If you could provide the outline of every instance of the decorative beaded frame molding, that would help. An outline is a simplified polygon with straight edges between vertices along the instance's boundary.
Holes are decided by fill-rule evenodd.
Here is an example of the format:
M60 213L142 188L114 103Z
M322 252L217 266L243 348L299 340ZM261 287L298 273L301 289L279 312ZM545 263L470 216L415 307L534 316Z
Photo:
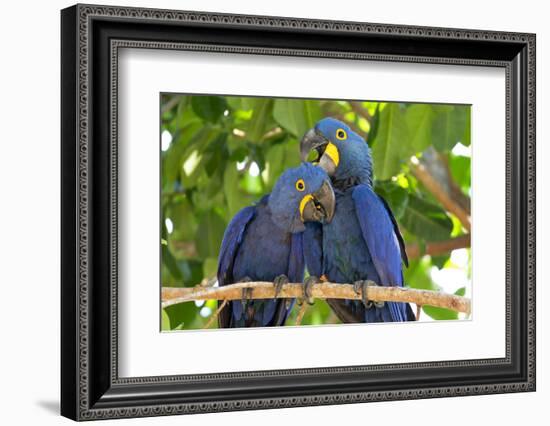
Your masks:
M531 34L315 20L83 5L78 5L63 11L62 36L63 73L72 76L71 85L62 92L64 118L74 118L73 128L63 123L62 153L63 175L74 181L62 184L62 209L65 216L74 215L73 226L63 223L62 240L63 273L62 291L62 414L77 420L147 416L362 402L527 391L535 390L535 36ZM405 62L503 67L506 71L506 348L506 358L405 364L362 366L178 376L118 378L117 275L117 209L118 197L117 174L118 52L119 48L137 48L333 58L340 59ZM523 81L513 81L514 61L506 60L331 51L308 49L237 46L207 43L118 39L109 39L109 154L110 162L108 211L110 220L109 257L109 317L103 321L110 326L98 333L107 335L110 350L100 363L91 342L97 338L92 330L98 315L91 310L91 247L94 204L91 156L91 133L92 87L90 78L92 50L91 22L96 19L158 24L219 25L229 27L322 32L329 34L373 34L381 37L400 35L417 39L458 40L513 43L524 46L525 75ZM519 316L512 309L513 290L518 278L525 278L521 294L524 298L522 351L525 356L516 380L458 385L440 384L426 387L402 386L398 389L348 392L323 392L241 398L229 395L215 400L175 401L160 397L143 400L132 395L132 388L150 386L152 396L158 386L176 384L216 384L224 380L248 380L287 377L297 381L312 377L419 369L440 370L458 367L512 366L513 327ZM511 214L514 194L523 195L525 219L524 243L512 248L514 232ZM512 146L515 136L523 145L523 161L518 172L524 175L523 182L515 182L512 167L514 160ZM525 260L521 275L512 276L511 255L519 249ZM521 111L516 111L512 100L521 84L525 85ZM519 130L511 125L513 114L521 114L525 135L514 136Z

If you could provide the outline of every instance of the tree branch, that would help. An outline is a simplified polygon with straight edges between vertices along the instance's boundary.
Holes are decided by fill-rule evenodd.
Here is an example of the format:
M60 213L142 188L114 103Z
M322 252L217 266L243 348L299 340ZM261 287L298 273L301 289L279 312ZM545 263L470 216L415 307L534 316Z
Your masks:
M470 234L466 234L457 237L442 241L426 242L424 251L421 250L421 246L416 243L407 244L406 251L409 259L414 259L426 254L429 255L436 256L444 254L456 249L467 248L471 247L471 239Z
M368 109L363 106L361 102L355 101L350 101L349 103L352 110L357 114L361 116L367 120L370 123L372 119L372 116L368 110Z
M163 114L169 111L176 106L179 102L181 98L181 96L180 95L176 95L170 99L162 106L161 110L161 114Z
M434 176L429 172L427 168L422 162L417 161L412 163L411 170L417 179L428 189L447 211L451 212L458 218L465 229L470 232L471 228L470 215L467 211L463 209L461 205L455 201Z
M243 287L252 289L249 299L296 298L303 298L303 283L291 283L283 285L279 294L275 295L275 288L272 282L247 282L233 284L221 287L210 287L180 288L162 287L162 304L163 308L180 303L202 300L241 300ZM433 291L398 287L368 286L368 299L379 302L384 301L405 302L423 306L425 305L444 308L469 314L471 310L471 302L469 298ZM338 299L361 300L362 296L354 291L353 285L326 282L311 285L311 297L321 299Z
M464 193L457 184L452 177L451 168L450 170L448 156L439 155L440 161L444 167L448 185L449 186L448 191L452 199L460 205L469 216L471 213L471 202L470 197L465 194Z

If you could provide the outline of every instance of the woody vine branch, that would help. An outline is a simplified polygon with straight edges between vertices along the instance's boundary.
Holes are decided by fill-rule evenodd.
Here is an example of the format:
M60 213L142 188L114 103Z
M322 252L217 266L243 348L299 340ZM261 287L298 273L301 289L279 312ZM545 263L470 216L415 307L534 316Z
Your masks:
M176 304L200 300L241 300L244 288L251 289L249 293L249 299L291 298L303 298L303 283L291 283L283 285L278 295L272 282L247 282L233 284L221 287L205 287L183 288L162 287L162 304L163 308ZM388 301L413 303L419 306L431 306L445 308L468 314L471 312L471 302L469 298L430 290L422 290L392 286L373 286L368 287L367 295L369 300L380 302ZM325 282L314 284L310 287L310 293L313 299L338 299L361 300L362 294L356 292L351 284Z

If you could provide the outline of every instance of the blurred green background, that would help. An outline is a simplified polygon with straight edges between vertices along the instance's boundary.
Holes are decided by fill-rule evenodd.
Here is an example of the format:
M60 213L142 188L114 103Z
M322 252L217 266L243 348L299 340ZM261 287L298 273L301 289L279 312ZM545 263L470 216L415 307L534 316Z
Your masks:
M421 177L428 173L452 201L469 214L470 178L470 106L422 104L193 95L161 94L161 139L162 285L169 287L190 287L215 284L218 253L225 228L235 213L269 193L275 181L285 169L299 164L299 140L319 119L329 116L343 120L367 140L372 149L375 175L375 190L388 201L399 223L410 252L410 266L404 270L406 284L410 287L470 295L471 259L466 225L454 214L442 207L441 195L432 190ZM217 301L176 304L162 310L162 330L203 329L217 306ZM301 325L331 324L339 322L324 301L316 300L314 306L308 307ZM425 306L420 320L450 320L460 318L454 311ZM286 324L293 325L298 310L296 306ZM217 321L213 321L209 328L217 328Z

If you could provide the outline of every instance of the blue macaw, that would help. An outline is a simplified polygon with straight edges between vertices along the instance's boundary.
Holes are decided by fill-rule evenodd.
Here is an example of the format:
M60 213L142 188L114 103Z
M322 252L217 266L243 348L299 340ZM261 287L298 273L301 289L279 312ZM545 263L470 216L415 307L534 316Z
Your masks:
M303 234L305 223L316 222L329 223L334 213L335 197L328 176L323 170L308 163L304 163L298 167L286 170L278 179L271 193L263 197L256 205L244 208L235 215L225 231L219 256L217 278L220 286L238 282L255 281L274 281L277 293L287 282L302 282L304 275ZM227 328L283 325L292 307L294 300L278 299L246 300L250 296L245 289L242 301L233 301L227 304L219 315L219 327Z
M336 283L353 283L357 293L362 292L362 300L326 300L342 322L387 322L414 321L415 317L409 304L396 302L374 303L368 300L368 280L384 286L393 285L403 287L402 261L408 265L404 242L393 214L385 200L373 191L372 160L369 145L347 125L333 118L325 118L317 123L314 128L306 133L301 142L301 156L305 160L313 149L317 153L319 164L331 177L336 196L336 208L333 220L321 226L315 223L308 224L304 237L304 253L307 267L310 273Z

